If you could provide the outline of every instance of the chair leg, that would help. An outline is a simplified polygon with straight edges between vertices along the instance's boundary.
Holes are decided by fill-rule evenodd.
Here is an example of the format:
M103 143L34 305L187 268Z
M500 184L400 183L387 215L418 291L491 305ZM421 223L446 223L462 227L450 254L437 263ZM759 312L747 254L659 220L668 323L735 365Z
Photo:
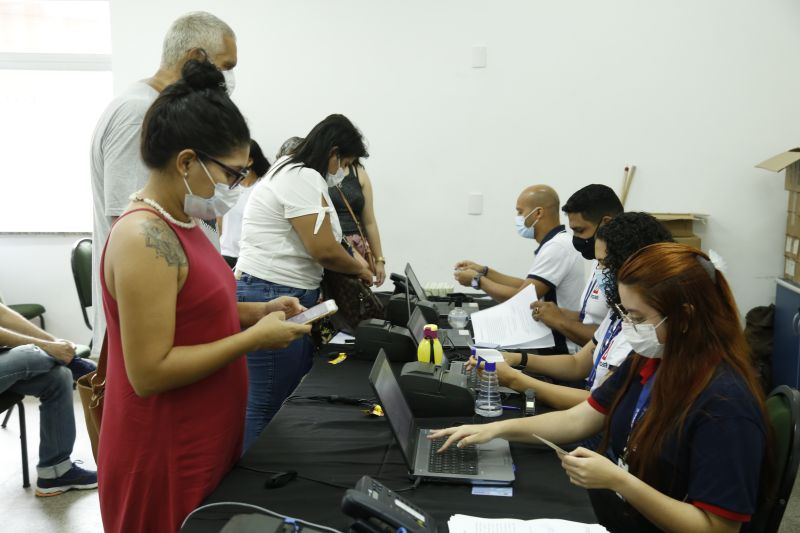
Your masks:
M5 418L4 419L2 425L0 425L3 429L5 429L12 413L13 411L13 406L14 408L13 404L6 412Z
M39 315L39 316L41 327L42 330L46 330L44 314Z
M27 442L26 425L24 409L22 402L18 402L18 406L20 426L20 434L21 446L22 460L23 488L27 488L30 487L29 474L27 447Z

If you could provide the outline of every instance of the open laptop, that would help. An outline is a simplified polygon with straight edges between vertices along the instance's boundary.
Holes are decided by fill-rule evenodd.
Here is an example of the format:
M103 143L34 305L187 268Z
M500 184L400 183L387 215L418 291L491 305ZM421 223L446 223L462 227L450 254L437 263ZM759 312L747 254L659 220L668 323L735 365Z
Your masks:
M445 329L439 329L438 333L441 344L445 350L449 348L456 349L468 349L475 343L470 335L461 333L457 330ZM411 314L408 324L408 328L416 344L419 345L424 335L424 328L427 322L420 308L416 307Z
M460 448L453 446L441 454L436 452L446 439L428 440L427 435L435 430L419 428L385 355L381 349L370 373L369 380L378 399L410 472L416 477L432 481L466 483L481 485L510 485L515 479L512 459L508 442L502 439L494 439L484 444L467 446Z
M404 271L407 281L406 285L407 291L413 292L419 300L428 300L427 294L412 268L409 262L407 263ZM446 317L455 306L455 304L451 302L431 302L438 313L440 317Z

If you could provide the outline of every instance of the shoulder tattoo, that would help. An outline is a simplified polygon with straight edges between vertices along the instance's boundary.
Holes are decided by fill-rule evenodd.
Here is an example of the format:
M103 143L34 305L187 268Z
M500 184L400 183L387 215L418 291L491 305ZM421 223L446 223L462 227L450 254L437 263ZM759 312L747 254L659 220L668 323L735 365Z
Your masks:
M145 245L155 250L157 258L163 258L169 266L187 266L188 262L185 253L179 240L170 227L162 219L147 219L141 225L142 230L141 233L145 238Z

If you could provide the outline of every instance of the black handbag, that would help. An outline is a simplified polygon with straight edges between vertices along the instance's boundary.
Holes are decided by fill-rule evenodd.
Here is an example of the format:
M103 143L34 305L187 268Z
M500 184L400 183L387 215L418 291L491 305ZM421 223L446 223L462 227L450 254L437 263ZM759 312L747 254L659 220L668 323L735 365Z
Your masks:
M335 300L339 311L329 319L334 328L349 334L353 334L358 324L364 320L376 318L383 319L385 315L383 306L371 289L363 284L358 276L340 273L325 269L321 285L322 296L324 300L331 299ZM341 243L352 256L352 247L345 241Z

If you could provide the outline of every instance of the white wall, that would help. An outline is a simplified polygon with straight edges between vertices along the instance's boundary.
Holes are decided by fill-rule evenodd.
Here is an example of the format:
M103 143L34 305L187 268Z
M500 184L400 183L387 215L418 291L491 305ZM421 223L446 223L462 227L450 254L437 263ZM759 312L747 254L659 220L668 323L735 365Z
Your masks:
M155 72L164 31L175 17L189 10L206 9L228 21L238 34L239 58L235 99L248 117L256 139L273 152L286 137L303 134L330 112L342 112L354 120L369 139L372 157L366 162L376 188L376 204L390 270L401 271L406 259L415 264L423 281L448 281L454 261L468 257L521 276L531 262L532 246L515 235L512 218L516 196L525 185L542 182L555 186L563 200L586 183L601 182L617 188L626 163L639 167L627 207L638 210L710 213L708 228L697 228L705 246L718 250L730 264L729 274L742 310L771 301L775 276L780 274L786 198L780 177L752 168L755 163L798 143L800 71L787 58L800 47L800 5L793 1L753 2L745 0L596 2L589 0L553 2L519 0L499 2L468 0L386 2L373 0L117 1L111 2L115 89ZM485 194L483 216L466 215L466 194L473 191ZM472 46L488 46L488 69L470 68Z
M0 291L6 304L31 303L39 303L46 308L45 318L47 330L57 337L66 338L82 344L88 344L91 338L91 332L84 323L70 265L70 254L72 246L83 235L0 235ZM34 319L34 323L38 325L38 319Z

